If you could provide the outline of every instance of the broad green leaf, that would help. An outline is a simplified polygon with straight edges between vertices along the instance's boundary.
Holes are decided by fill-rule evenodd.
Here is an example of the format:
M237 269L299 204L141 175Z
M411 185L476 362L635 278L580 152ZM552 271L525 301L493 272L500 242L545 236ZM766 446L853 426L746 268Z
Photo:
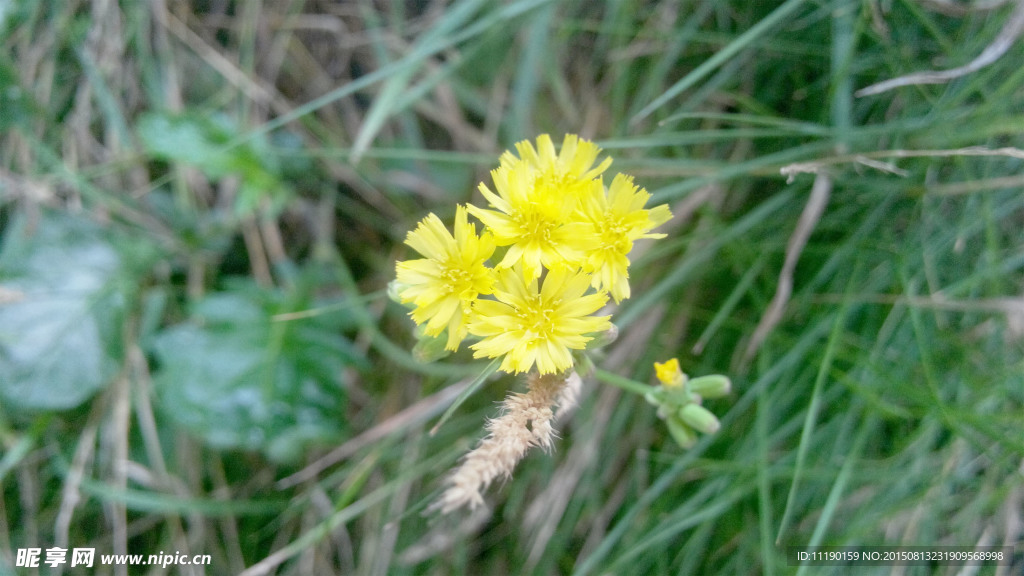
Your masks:
M121 354L120 331L125 295L118 283L117 273L122 266L122 257L92 223L65 215L45 213L37 219L17 216L5 235L0 260L0 396L5 407L40 410L72 409L106 386L117 371Z
M173 116L158 114L145 114L138 120L137 132L148 153L155 158L180 162L198 167L211 178L223 177L241 168L245 161L238 149L228 149L224 146L230 139L230 131L224 123L207 118L195 116Z
M335 441L345 433L344 416L346 393L342 379L346 366L365 367L365 361L340 332L336 314L276 322L272 316L310 307L305 296L262 290L248 284L234 284L229 291L212 295L194 305L192 321L166 329L155 337L154 347L159 366L154 382L163 412L178 424L204 439L211 446L223 449L262 450L276 461L291 461L310 443Z
M268 200L272 209L279 209L291 195L292 189L280 178L281 166L264 138L255 138L238 145L229 144L239 135L238 127L223 115L203 115L195 114L173 115L147 112L137 120L137 133L147 153L153 158L195 166L211 179L219 179L233 174L242 180L236 204L236 212L243 215L252 213Z

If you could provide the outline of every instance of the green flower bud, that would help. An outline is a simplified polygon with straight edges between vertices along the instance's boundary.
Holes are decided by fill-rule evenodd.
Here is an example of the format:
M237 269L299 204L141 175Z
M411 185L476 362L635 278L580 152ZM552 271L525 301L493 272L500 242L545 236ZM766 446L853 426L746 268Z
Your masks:
M709 375L692 379L687 382L687 386L690 391L704 398L720 398L730 393L731 389L731 385L730 381L726 376L720 375Z
M705 434L713 434L719 430L720 424L716 416L702 406L695 404L688 404L679 411L678 415L681 420L693 428Z
M387 295L390 300L397 303L402 304L400 293L410 285L401 283L397 279L389 282L387 286Z
M668 428L673 438L682 448L687 449L691 448L697 443L697 436L690 428L675 415L671 415L666 420Z
M449 356L451 352L446 349L447 337L446 333L442 333L439 337L431 337L424 334L418 334L419 339L413 348L412 353L416 360L422 363L428 363L436 361Z
M611 324L609 329L594 335L591 341L586 344L586 350L598 349L614 342L618 338L619 331L616 325Z

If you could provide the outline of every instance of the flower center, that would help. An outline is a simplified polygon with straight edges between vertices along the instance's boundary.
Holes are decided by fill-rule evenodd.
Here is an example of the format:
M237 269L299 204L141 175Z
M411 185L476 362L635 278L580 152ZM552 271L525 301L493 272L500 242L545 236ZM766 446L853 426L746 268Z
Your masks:
M607 216L600 226L600 235L604 244L603 248L607 250L613 250L624 254L629 251L629 247L628 234L629 228L620 218L612 216Z
M523 236L530 238L532 240L544 243L549 243L554 232L558 225L537 210L531 210L528 212L518 214L515 220Z
M551 167L538 176L535 182L534 187L542 197L553 198L560 198L568 196L579 197L581 188L590 182L582 179L566 170L560 170L556 167Z
M527 301L527 305L516 309L516 315L519 321L520 328L524 333L523 338L532 343L537 341L550 339L554 329L554 312L557 302L545 303L539 295L533 295Z
M449 265L445 265L442 269L441 277L444 281L445 287L448 294L454 294L463 299L474 299L478 296L473 285L473 277L468 271L461 267Z

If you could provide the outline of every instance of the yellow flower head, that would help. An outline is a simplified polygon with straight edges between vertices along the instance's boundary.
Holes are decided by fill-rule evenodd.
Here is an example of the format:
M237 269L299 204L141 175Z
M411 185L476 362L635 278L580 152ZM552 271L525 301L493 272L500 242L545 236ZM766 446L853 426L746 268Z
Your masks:
M497 245L510 247L497 268L509 268L522 260L528 280L540 277L542 267L552 269L563 266L577 266L582 262L584 253L592 244L587 223L570 220L575 211L577 200L571 196L545 192L538 185L538 173L525 163L495 170L492 174L497 195L481 183L480 191L495 210L483 209L470 205L467 210L482 221L493 234ZM589 187L600 187L600 180L586 181Z
M516 144L519 158L507 151L501 158L501 169L506 169L523 163L533 169L538 175L534 185L539 194L561 196L576 197L588 188L588 183L601 175L612 164L612 158L607 158L596 167L592 167L601 149L592 142L571 134L565 135L560 153L556 153L551 137L545 134L538 136L536 150L527 139Z
M535 365L541 374L559 373L573 367L572 350L584 349L592 337L586 335L610 329L609 316L590 316L607 302L608 296L602 292L584 295L590 283L589 275L561 268L548 271L540 288L538 278L526 279L521 266L511 269L499 270L494 295L498 300L478 300L474 305L474 317L468 328L471 334L482 337L481 341L471 346L475 351L474 356L496 358L504 355L500 369L507 372L527 372Z
M499 167L491 172L493 185L479 184L488 208L470 205L457 208L454 237L432 213L408 235L406 242L425 258L397 263L395 292L402 303L415 305L411 315L427 336L438 337L447 329L446 350L455 350L470 333L480 340L472 345L475 357L501 358L501 370L519 373L535 369L542 374L560 373L573 367L572 351L594 345L593 337L612 328L608 316L593 316L612 296L617 303L631 295L628 278L629 256L636 239L664 237L650 232L672 217L667 205L644 208L651 196L626 175L616 175L606 190L602 175L612 162L609 157L598 163L599 146L573 135L565 135L559 151L546 133L533 141L523 141L502 155ZM470 213L484 224L480 237L467 219ZM489 260L500 245L499 260L491 270Z
M397 281L402 285L398 296L403 303L413 303L415 308L410 315L417 324L425 324L426 335L437 336L448 328L447 350L455 350L467 334L467 323L473 302L482 294L491 294L494 279L492 272L485 264L495 250L495 244L492 235L486 232L477 237L475 225L468 223L466 208L460 205L457 209L453 237L435 214L431 213L419 223L416 229L408 233L406 243L426 258L399 262L396 266Z
M643 209L650 196L645 190L637 187L630 176L619 174L614 177L606 196L603 186L590 191L582 200L582 210L593 228L587 236L594 238L593 244L588 251L583 270L593 274L593 284L595 288L608 290L617 303L631 295L628 279L629 254L632 249L634 241L643 238L663 238L665 234L650 234L651 230L669 220L672 215L667 205L662 205L649 209Z
M519 157L508 151L502 155L500 167L491 172L496 193L481 183L480 190L494 211L469 206L469 210L493 232L497 246L511 246L497 267L508 268L521 260L525 265L524 271L529 279L540 277L542 267L579 266L593 243L589 226L578 217L579 199L601 188L599 177L611 163L610 157L594 167L600 148L593 143L573 135L565 135L560 153L556 153L551 137L545 134L538 137L536 149L528 140L516 144Z
M673 358L663 363L659 363L655 362L654 365L656 376L663 386L667 388L677 388L683 385L686 381L686 375L682 372L677 358Z

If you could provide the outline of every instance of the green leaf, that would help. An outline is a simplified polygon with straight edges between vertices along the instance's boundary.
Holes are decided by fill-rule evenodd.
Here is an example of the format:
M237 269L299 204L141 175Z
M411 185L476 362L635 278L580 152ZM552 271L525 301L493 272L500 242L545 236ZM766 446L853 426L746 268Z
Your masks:
M231 138L231 131L223 121L219 122L210 118L189 115L175 116L151 113L140 116L137 126L137 132L149 156L163 160L180 162L198 167L211 178L223 177L242 167L245 162L238 149L227 149L225 145Z
M280 177L281 167L265 138L255 138L238 145L229 144L240 135L237 126L224 115L175 114L147 113L138 118L137 133L147 153L153 158L173 162L178 162L196 167L212 180L234 175L242 178L235 211L241 215L249 214L260 208L266 198L271 209L279 209L291 195L292 190Z
M0 398L5 406L38 410L62 410L77 406L105 387L118 370L121 355L120 332L125 297L124 284L118 282L117 274L123 265L122 257L91 222L59 214L45 214L33 220L18 215L6 233L0 259L0 373Z
M339 332L337 315L314 316L291 321L273 321L273 315L309 308L305 294L288 294L256 288L250 284L235 284L231 291L212 295L194 305L192 322L165 329L154 338L154 348L160 367L154 382L163 412L179 425L204 439L209 445L223 449L263 450L274 461L290 461L297 457L308 444L338 440L344 434L345 389L341 378L346 366L365 367L366 361Z

